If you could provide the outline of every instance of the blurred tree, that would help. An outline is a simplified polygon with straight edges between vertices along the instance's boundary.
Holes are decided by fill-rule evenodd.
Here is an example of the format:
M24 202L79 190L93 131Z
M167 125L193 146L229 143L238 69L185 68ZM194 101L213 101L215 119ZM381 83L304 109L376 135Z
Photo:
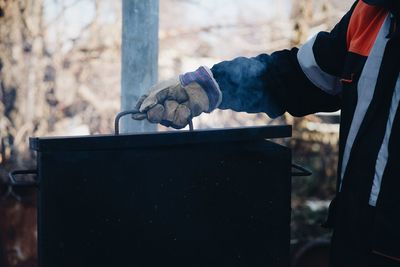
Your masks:
M54 73L47 54L43 34L43 0L37 0L27 1L21 0L0 1L0 82L0 164L6 164L10 159L22 164L28 148L25 144L27 137L35 131L43 132L47 130L47 118L51 115L50 111L51 105L45 102L51 98L51 87L54 80ZM3 173L2 177L6 177Z
M23 165L28 155L26 143L27 137L35 132L44 132L48 129L47 118L51 116L51 91L54 80L54 72L51 66L45 45L43 33L43 0L37 0L0 0L0 119L0 180L6 180L6 165ZM14 201L11 194L2 194L0 205L0 245L2 249L0 266L11 267L36 266L36 238L35 234L36 212L33 198L25 204ZM28 196L35 193L27 192Z

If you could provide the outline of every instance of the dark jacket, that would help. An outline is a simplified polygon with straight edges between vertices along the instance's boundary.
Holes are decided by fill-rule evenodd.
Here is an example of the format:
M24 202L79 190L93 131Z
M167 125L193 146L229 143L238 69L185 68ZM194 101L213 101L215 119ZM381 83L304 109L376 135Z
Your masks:
M398 25L400 5L400 0L366 0L357 1L331 32L321 32L298 49L278 51L270 55L263 54L253 58L239 58L214 65L211 70L223 93L223 100L219 108L250 112L265 112L272 117L281 116L285 111L297 117L317 112L341 110L340 143L336 207L332 214L337 215L331 220L335 231L340 232L340 227L356 228L364 207L369 205L376 206L373 226L371 230L371 249L400 262L400 111L399 107L400 93L399 71L400 65L400 24Z

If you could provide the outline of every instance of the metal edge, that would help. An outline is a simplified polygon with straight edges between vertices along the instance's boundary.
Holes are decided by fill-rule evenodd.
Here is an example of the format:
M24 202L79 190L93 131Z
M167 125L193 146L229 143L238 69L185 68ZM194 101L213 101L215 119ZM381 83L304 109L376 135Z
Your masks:
M36 151L39 150L39 138L35 137L29 137L29 149L32 150Z
M30 149L36 151L61 150L88 150L111 149L115 146L116 149L123 148L129 148L168 145L174 145L207 142L228 142L246 140L285 138L292 136L292 125L274 125L272 126L260 126L233 128L227 128L209 129L190 131L173 131L130 134L112 135L73 136L43 137L33 137L29 139ZM67 146L65 142L69 142ZM109 144L114 142L114 145ZM151 145L149 142L151 139Z

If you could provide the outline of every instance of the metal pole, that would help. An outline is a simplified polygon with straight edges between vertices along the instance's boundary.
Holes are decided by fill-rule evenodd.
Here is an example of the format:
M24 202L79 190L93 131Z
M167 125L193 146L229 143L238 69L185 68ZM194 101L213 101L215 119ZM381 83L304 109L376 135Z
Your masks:
M122 110L128 110L133 109L136 102L141 95L146 92L153 84L157 82L158 66L158 35L159 13L159 0L123 0L122 9L122 62L121 85L121 100ZM155 131L157 126L146 121L134 121L127 115L121 122L121 133Z

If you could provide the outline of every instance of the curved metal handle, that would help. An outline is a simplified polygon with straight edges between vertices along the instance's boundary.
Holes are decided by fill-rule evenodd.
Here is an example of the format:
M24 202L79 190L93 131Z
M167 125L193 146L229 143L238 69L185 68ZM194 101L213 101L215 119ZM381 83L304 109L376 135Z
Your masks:
M17 175L28 175L26 174L32 175L36 175L38 174L37 170L14 170L9 173L9 178L11 186L26 187L34 187L38 186L38 182L36 178L34 181L26 181L20 180L15 177Z
M140 111L136 109L132 109L134 110L121 111L123 112L118 113L116 117L115 116L114 127L115 131L115 135L119 135L120 131L119 130L119 122L121 118L122 117L129 114L133 115L139 113L140 113Z
M309 170L303 167L296 164L292 163L292 168L297 170L297 172L292 172L291 174L292 176L296 176L301 177L308 176L312 175L312 172Z
M116 117L115 116L114 127L115 135L119 135L120 134L119 127L119 122L121 118L122 117L130 114L132 115L136 114L141 113L139 110L135 109L131 110L123 111L119 113L118 113ZM190 119L189 126L189 130L192 131L194 130L193 124L191 120Z

